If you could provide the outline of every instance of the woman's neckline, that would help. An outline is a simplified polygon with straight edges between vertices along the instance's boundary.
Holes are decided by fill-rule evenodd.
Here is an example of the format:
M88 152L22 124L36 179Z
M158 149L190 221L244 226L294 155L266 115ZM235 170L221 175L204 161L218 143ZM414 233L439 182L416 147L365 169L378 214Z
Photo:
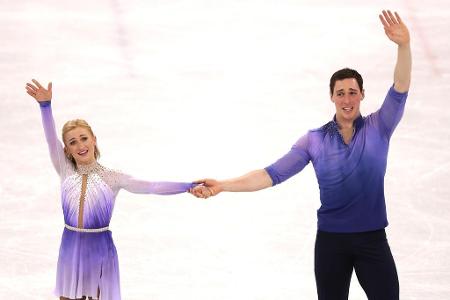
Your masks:
M101 165L95 160L94 162L87 164L78 164L76 169L77 173L84 175L85 174L93 173L97 171L101 168Z

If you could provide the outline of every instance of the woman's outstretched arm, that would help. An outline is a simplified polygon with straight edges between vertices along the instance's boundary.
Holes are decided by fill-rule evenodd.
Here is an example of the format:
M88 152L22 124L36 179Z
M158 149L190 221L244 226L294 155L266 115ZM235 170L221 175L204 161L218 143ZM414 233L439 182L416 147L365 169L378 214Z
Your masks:
M170 195L187 192L197 184L189 182L181 182L159 181L148 181L134 178L134 177L121 173L119 177L119 187L133 193L144 194Z

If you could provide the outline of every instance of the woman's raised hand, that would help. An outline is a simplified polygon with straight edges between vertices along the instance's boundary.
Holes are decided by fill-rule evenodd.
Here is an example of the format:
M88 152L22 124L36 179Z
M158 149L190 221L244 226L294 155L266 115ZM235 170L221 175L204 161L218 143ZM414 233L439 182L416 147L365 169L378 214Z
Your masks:
M28 94L34 98L39 102L50 101L52 98L52 82L48 83L48 87L46 90L37 80L33 79L31 81L35 84L30 83L26 83L26 90Z

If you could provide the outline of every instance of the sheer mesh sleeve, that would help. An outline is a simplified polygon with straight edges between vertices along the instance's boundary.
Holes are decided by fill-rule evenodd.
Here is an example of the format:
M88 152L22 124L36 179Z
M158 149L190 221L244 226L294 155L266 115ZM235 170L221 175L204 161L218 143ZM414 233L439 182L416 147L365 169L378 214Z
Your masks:
M69 171L72 167L71 168L71 163L65 156L62 143L57 138L55 126L50 101L40 102L40 106L41 112L42 122L46 139L48 146L51 160L54 167L61 179L63 179L67 176Z
M196 185L192 183L180 182L156 181L148 181L137 179L131 176L122 173L118 173L118 188L122 188L132 193L145 194L171 195L187 192L190 188Z
M391 87L388 92L384 101L381 107L378 111L373 114L373 116L378 124L379 128L390 138L390 137L398 124L402 118L408 93L409 92L401 93L395 91L394 87Z
M273 185L278 184L288 179L296 174L302 170L309 162L311 158L308 150L309 144L309 137L307 133L306 135L300 138L293 146L290 151L271 165L265 168L272 180Z

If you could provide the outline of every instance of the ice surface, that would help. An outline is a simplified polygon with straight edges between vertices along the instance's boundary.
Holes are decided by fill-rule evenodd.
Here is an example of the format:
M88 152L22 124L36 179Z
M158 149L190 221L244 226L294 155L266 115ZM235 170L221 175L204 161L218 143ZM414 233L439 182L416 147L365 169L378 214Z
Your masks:
M291 1L202 1L198 0L130 1L4 1L0 3L1 68L0 137L2 175L0 179L0 297L11 299L52 299L59 244L63 226L57 175L52 168L43 135L38 106L25 92L24 84L34 77L44 83L54 81L53 111L58 129L68 119L82 117L90 122L98 138L103 164L149 180L189 181L204 177L226 178L269 165L288 150L293 143L310 128L318 127L332 118L333 110L328 94L328 80L333 71L346 66L358 69L365 79L366 97L362 106L363 115L378 109L391 83L397 48L385 36L377 15L384 7L398 11L411 30L413 54L413 80L405 114L392 139L386 181L386 194L390 226L386 229L399 273L402 299L450 299L450 136L449 119L450 71L449 50L450 6L447 1ZM308 166L303 172L282 185L256 193L222 194L205 202L186 194L171 197L134 195L123 191L119 194L111 227L119 255L123 300L291 300L316 298L313 264L313 252L319 194L312 167ZM367 299L354 276L349 299Z

